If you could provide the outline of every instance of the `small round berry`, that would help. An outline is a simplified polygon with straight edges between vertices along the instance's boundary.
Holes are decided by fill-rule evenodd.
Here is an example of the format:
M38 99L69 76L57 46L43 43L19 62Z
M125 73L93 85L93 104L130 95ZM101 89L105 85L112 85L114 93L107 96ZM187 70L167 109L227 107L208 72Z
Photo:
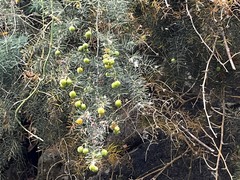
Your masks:
M69 30L70 32L74 32L76 29L72 24L70 27L69 25Z
M69 92L70 99L71 98L75 98L77 95L75 91L73 91Z
M82 103L81 105L81 109L84 110L88 109L87 108L86 104Z
M98 167L94 164L92 162L89 166L89 170L93 172L97 172L98 171Z
M83 51L84 50L83 46L79 46L78 49L78 51Z
M72 85L73 82L72 81L70 78L67 78L66 83L67 81L67 85Z
M55 53L56 56L58 56L62 53L61 52L60 50L56 50Z
M83 49L87 49L89 46L89 44L87 43L85 43L82 45Z
M83 101L79 100L74 103L75 107L80 108L82 103L82 102Z
M218 67L217 65L216 70L218 73L221 69L221 67L219 66Z
M171 61L172 63L176 63L176 59L174 58L172 58Z
M83 149L82 153L85 154L89 153L89 149L87 148L83 148Z
M119 56L120 55L119 51L114 51L114 53L112 53L116 56Z
M81 153L82 153L84 148L82 147L84 146L79 146L77 149L78 152Z
M61 87L65 87L67 84L67 80L65 79L61 79L59 83Z
M101 116L105 114L105 109L103 107L99 107L101 108L97 108L99 109L97 110L99 115L101 115Z
M118 125L114 127L113 132L115 134L119 134L120 132L120 127Z
M83 61L84 63L89 64L90 63L90 59L88 58L84 58Z
M83 72L85 70L81 67L78 67L77 69L77 73L79 73L79 74Z
M108 155L108 151L106 149L102 149L101 154L103 156L107 156Z
M119 108L120 107L122 106L122 101L118 99L118 100L115 101L115 106Z
M81 125L83 124L83 119L82 118L78 118L75 122L76 124Z
M116 88L120 86L121 84L121 82L117 80L118 81L115 81L111 84L112 88Z
M90 30L86 32L84 36L88 39L91 38L92 34Z

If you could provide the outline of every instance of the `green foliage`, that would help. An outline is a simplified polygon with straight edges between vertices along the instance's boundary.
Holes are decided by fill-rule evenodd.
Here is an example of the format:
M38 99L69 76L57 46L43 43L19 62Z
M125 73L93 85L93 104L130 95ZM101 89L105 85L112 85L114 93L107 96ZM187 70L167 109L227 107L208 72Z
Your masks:
M17 127L17 123L13 120L13 112L9 111L11 104L9 100L4 100L4 102L2 97L0 100L0 115L1 113L0 120L0 145L1 143L0 150L1 154L0 163L0 179L4 178L2 173L4 172L4 171L14 159L18 159L19 160L18 165L21 164L22 153L21 148L20 137L20 133L16 131Z
M144 103L146 99L144 80L141 76L141 72L140 68L145 66L141 55L132 50L137 45L136 41L131 35L132 30L130 24L128 11L132 8L132 3L125 1L51 1L42 1L34 0L28 3L21 1L18 5L21 13L17 22L19 28L24 28L25 32L30 38L7 36L6 38L16 38L11 40L11 55L6 64L2 64L6 73L8 68L19 65L19 62L23 64L24 71L23 75L24 92L18 97L26 97L29 92L36 92L23 105L19 114L19 120L23 123L27 123L26 128L35 133L45 141L37 145L43 149L59 142L57 140L65 136L73 138L78 137L78 142L74 144L69 144L71 153L75 154L79 145L89 148L90 152L85 155L86 164L88 165L94 162L101 165L101 158L98 158L96 154L101 151L106 142L106 138L111 134L108 129L112 124L116 123L111 131L118 135L121 131L121 124L129 118L122 116L122 112L136 109ZM59 87L59 81L68 77L72 79L73 83ZM108 54L113 62L105 64L102 62L104 54ZM74 105L78 99L87 106L85 107L76 108ZM118 80L122 84L116 88L111 87L111 83ZM69 98L69 91L76 91L77 97L73 98ZM114 105L117 99L121 100L122 106L118 108ZM83 51L78 51L79 47L87 43L88 47L84 47ZM90 30L92 33L91 37L85 37L85 33ZM77 67L81 67L85 70L81 73L77 72ZM100 114L97 110L101 107L106 111ZM83 124L74 122L79 118L82 118ZM69 31L69 26L75 26L75 31ZM82 60L87 57L91 62L87 63ZM22 54L24 58L18 61L14 57L21 57ZM57 49L61 53L55 53ZM6 48L9 44L5 43ZM31 123L31 127L27 126ZM30 16L34 18L27 18Z
M21 54L20 52L23 47L26 43L28 39L26 36L8 36L1 39L0 40L0 78L1 76L0 82L3 83L11 83L11 80L8 79L14 76L13 75L16 71L17 66L20 66L21 63L23 63L21 59Z

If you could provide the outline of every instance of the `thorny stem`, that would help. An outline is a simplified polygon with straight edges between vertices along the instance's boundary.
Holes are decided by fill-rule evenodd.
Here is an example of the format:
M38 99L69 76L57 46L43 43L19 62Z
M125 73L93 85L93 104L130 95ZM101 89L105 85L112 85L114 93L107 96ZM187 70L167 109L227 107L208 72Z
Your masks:
M225 29L221 28L222 32L223 40L226 51L228 57L233 70L236 70L236 68L231 55L229 46L228 45L224 30Z
M212 152L216 151L204 143L196 137L191 133L188 131L189 130L184 127L185 126L179 125L189 136L190 134L190 138L191 137L201 145L207 149Z
M224 68L227 73L228 71L225 66L225 63L222 63L220 59L218 58L214 52L214 50L210 48L208 44L206 43L201 35L198 31L193 21L193 19L189 10L188 5L188 0L184 1L186 2L186 10L191 22L193 28L196 33L199 37L202 42L213 55L216 59Z
M205 87L207 79L208 72L209 70L209 66L213 55L212 53L209 59L208 59L204 73L204 77L201 87L202 85L202 92L204 111L206 115L209 127L210 131L211 130L215 137L217 137L217 135L214 131L211 124L210 117L212 117L208 114L207 107L207 102L206 98Z
M138 177L137 179L139 180L143 180L148 177L154 174L157 174L151 179L155 180L153 179L157 179L157 178L164 170L170 166L175 162L184 156L189 150L190 149L186 149L185 152L184 152L180 155L176 157L172 160L169 162L165 164L164 165L164 166L160 168L146 174Z
M218 148L218 152L216 165L215 174L215 180L218 180L219 175L218 173L220 160L222 159L223 162L226 170L228 172L229 176L231 179L232 180L233 178L231 174L231 172L230 172L225 159L224 158L222 152L222 147L224 143L223 141L224 137L224 133L225 117L225 112L226 114L225 105L225 98L224 96L225 92L225 88L223 88L222 97L222 109L223 107L222 113L222 117L221 130L220 143Z
M33 137L41 141L45 141L43 139L34 134L23 126L21 122L18 118L18 114L22 106L36 93L41 83L45 78L46 74L46 68L52 48L52 40L53 42L52 29L53 21L50 22L50 23L45 26L47 26L51 23L50 37L49 48L48 53L45 59L45 61L43 65L42 72L42 77L43 78L39 79L38 83L34 89L29 95L29 96L22 100L18 102L17 103L21 102L18 107L17 107L15 111L15 115L14 117L15 119L22 128ZM52 7L52 0L51 2L51 9ZM42 2L43 4L43 1Z
M203 159L208 167L211 171L214 171L215 179L216 180L220 179L219 178L219 165L221 160L224 164L224 168L227 172L231 180L233 179L233 176L232 176L225 159L222 153L222 149L224 142L223 143L224 135L225 115L225 101L223 95L222 96L223 101L222 99L223 112L221 113L222 117L222 121L220 126L219 127L221 131L220 132L220 143L218 146L214 138L203 128L202 129L205 133L211 140L215 149L216 149L218 153L216 154L212 154L212 155L217 157L216 163L212 166L211 167L207 161L205 154L203 154ZM204 72L204 76L202 84L202 93L203 101L204 111L207 117L209 128L215 137L217 139L217 135L212 128L210 119L210 115L208 113L206 105L207 101L206 100L205 87L207 80L210 63L213 57L215 57L220 64L225 68L226 72L228 72L228 71L225 66L225 65L228 61L224 62L223 64L215 54L215 46L217 39L216 37L213 47L213 49L212 50L204 40L201 35L196 28L194 24L193 19L188 8L188 1L186 0L186 10L190 19L192 26L194 30L201 40L202 42L207 48L211 53L211 54L207 62L206 67ZM222 35L224 43L225 48L231 65L233 70L237 70L233 62L229 47L227 41L223 28L222 29ZM224 88L223 91L224 93Z

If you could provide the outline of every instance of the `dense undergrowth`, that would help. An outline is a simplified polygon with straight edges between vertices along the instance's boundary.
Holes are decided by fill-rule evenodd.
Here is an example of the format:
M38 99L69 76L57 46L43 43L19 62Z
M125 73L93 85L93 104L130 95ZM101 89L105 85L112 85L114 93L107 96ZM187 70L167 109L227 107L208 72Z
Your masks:
M158 135L163 133L171 143L171 161L162 163L159 169L141 174L136 174L134 178L147 179L151 176L157 178L172 165L180 159L201 159L212 175L212 179L223 177L230 179L239 179L239 144L238 132L239 126L239 60L239 3L235 1L152 1L146 0L124 1L90 0L86 1L70 0L61 1L19 0L10 3L1 0L0 53L1 97L0 101L1 123L0 132L1 152L0 169L1 177L7 179L10 172L17 172L11 176L17 179L25 179L29 177L40 179L48 179L62 177L81 179L90 177L107 170L114 172L114 169L134 147L129 148L124 140L133 133L137 134L143 143L148 142L149 146L160 142ZM24 160L32 150L42 155L35 167ZM48 151L55 155L49 162L43 154ZM32 166L26 173L25 166ZM61 167L57 173L55 167ZM16 163L15 170L11 170ZM189 170L189 177L193 176Z

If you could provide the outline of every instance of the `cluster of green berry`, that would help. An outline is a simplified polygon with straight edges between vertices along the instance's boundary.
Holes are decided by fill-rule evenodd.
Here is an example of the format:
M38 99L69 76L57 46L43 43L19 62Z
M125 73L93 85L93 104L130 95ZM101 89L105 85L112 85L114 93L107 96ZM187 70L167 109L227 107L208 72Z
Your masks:
M105 52L102 57L102 61L104 65L104 66L106 69L110 69L114 67L113 66L115 63L115 57L118 57L120 55L119 51L115 50L117 51L111 51L108 47L107 49L106 47Z
M114 69L115 61L120 55L119 51L115 50L114 51L109 48L105 48L103 51L102 56L98 58L100 61L94 61L90 56L94 53L89 51L89 42L85 42L80 46L78 47L79 57L83 58L79 64L74 74L76 73L72 81L70 77L65 77L59 80L60 88L67 90L71 101L74 106L74 111L77 117L78 118L74 118L73 124L78 130L84 129L84 132L88 132L90 134L93 130L96 131L96 127L92 127L93 125L102 126L99 122L105 120L112 131L116 135L120 133L120 128L118 124L106 115L107 114L111 115L111 111L108 111L108 107L106 103L100 102L102 103L95 102L94 104L91 102L93 98L89 99L84 96L87 96L87 90L89 87L82 88L82 84L96 83L97 80L87 78L90 73L99 74L95 71L101 71L100 74L104 74L105 71L109 71L105 74L105 78L110 77L106 75L112 68L115 73ZM103 156L107 156L108 152L106 149L101 149L102 146L94 145L92 139L95 139L96 136L93 135L88 135L88 140L83 140L86 142L84 143L76 149L80 154L84 155L86 159L91 159L88 161L89 165L89 169L94 172L98 171L97 165ZM115 76L113 81L110 87L115 90L112 92L114 92L121 87L121 81ZM116 93L113 98L115 99L114 104L117 109L122 107L122 100L118 97L120 97L121 91L120 90L116 99ZM91 40L92 36L92 31L88 30L84 35L86 39ZM69 31L72 33L77 29L73 26L69 26ZM60 50L56 50L55 55L60 57L61 53ZM104 96L103 94L99 94L95 92L92 97L97 96ZM78 89L81 88L85 90L78 94ZM96 87L97 86L92 84L90 87L91 90L91 86L97 89L102 87ZM102 131L98 132L98 136L102 136L103 132ZM106 129L106 125L104 125L102 129ZM103 65L99 63L102 60ZM100 66L102 67L102 72L100 67ZM109 87L105 87L106 89ZM81 85L80 80L82 83Z
M108 151L107 150L103 148L104 149L100 149L102 150L97 152L92 152L92 159L89 165L89 170L93 172L97 172L99 168L98 167L96 164L98 159L100 159L107 156L108 155ZM87 147L85 143L83 146L79 146L77 149L78 153L85 155L87 155L89 153L89 149Z
M89 46L89 44L87 43L83 43L83 45L81 46L79 46L78 50L84 52L89 52L88 48ZM91 30L89 30L84 34L86 35L84 35L86 39L90 39L92 37L92 33ZM68 31L69 29L70 33L72 33L76 31L76 29L74 25L70 25L72 26L69 26ZM55 56L60 56L61 54L61 52L58 48L55 52ZM85 58L87 59L83 62L87 63L90 63L89 59Z

